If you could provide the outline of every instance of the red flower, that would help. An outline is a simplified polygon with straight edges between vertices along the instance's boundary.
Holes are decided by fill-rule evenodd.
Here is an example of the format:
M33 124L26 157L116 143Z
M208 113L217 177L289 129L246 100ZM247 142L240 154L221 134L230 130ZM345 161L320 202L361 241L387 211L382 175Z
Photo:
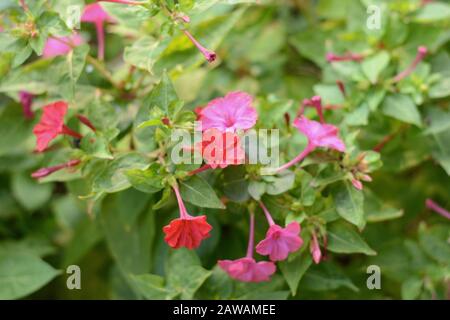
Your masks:
M202 240L207 238L211 235L209 233L213 227L207 223L205 215L194 217L188 214L183 202L177 186L173 186L180 210L180 217L171 221L169 225L163 227L163 231L166 235L164 239L169 246L176 249L182 247L190 249L198 248Z
M195 217L189 216L184 218L180 218L172 220L169 225L165 226L163 230L166 235L164 239L170 247L175 248L185 247L189 249L193 249L199 247L202 240L207 238L211 235L209 233L213 227L207 223L205 215Z
M216 129L207 129L202 136L202 141L196 144L195 149L202 154L202 157L209 166L214 169L218 167L223 168L227 167L229 165L235 165L242 164L245 159L245 152L242 147L240 139L237 134L230 132L221 132Z
M49 143L60 134L66 134L78 138L83 137L78 133L73 131L67 127L64 123L64 117L67 111L68 106L66 102L62 101L58 101L44 107L42 116L39 123L34 127L33 132L36 136L37 142L36 151L41 152L46 149Z

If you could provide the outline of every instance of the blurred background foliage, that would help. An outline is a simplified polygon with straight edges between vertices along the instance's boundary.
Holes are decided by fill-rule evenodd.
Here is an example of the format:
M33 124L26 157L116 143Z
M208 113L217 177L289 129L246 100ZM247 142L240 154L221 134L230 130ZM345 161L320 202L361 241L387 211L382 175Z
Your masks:
M16 1L2 0L0 6L1 26L5 31L0 34L0 298L105 299L192 299L448 299L450 272L450 229L448 220L425 208L425 198L431 198L449 209L450 178L450 5L445 1L399 0L263 0L259 1L189 0L166 0L165 6L190 15L189 30L208 48L217 52L219 60L209 65L173 22L158 9L107 3L102 5L118 22L107 26L105 65L96 66L95 30L92 25L82 23L80 32L90 45L76 48L70 58L41 59L38 55L48 35L68 35L66 7L85 4L82 0L45 0L27 1L40 31L38 39L30 40L20 33L27 19ZM133 188L119 168L140 168L136 159L112 160L108 150L98 145L95 150L82 150L95 158L81 173L59 172L38 183L29 176L37 168L57 163L81 151L71 148L67 141L61 141L66 147L39 154L32 153L35 141L31 131L37 120L25 120L18 102L18 91L35 93L33 107L36 112L55 98L70 101L72 110L84 110L113 142L113 152L128 152L131 144L140 153L155 151L159 135L164 135L164 130L133 130L146 119L155 86L163 77L165 69L186 111L204 105L211 99L233 90L247 91L256 97L260 128L280 128L282 159L296 155L306 142L285 123L286 112L293 119L302 100L316 94L331 108L325 114L328 122L338 125L353 158L361 151L371 150L389 136L379 155L373 152L373 182L364 185L364 202L338 169L332 166L320 166L295 171L295 185L284 195L264 195L265 202L279 221L317 216L328 237L327 259L318 265L312 264L308 247L308 228L302 225L305 243L301 251L278 265L280 270L270 282L257 284L237 283L216 267L216 259L234 259L243 255L247 244L248 221L244 201L249 200L247 172L242 166L201 174L220 196L230 199L226 210L188 205L190 212L206 214L214 229L210 238L196 251L170 250L163 240L162 227L177 215L176 203L168 190L148 194ZM389 80L411 63L419 46L426 46L430 53L411 75L396 86ZM358 198L351 209L363 219L358 229L340 217L339 209L342 190L344 198ZM82 271L82 290L67 290L66 266L78 264ZM339 54L354 52L367 56L362 62L327 63L327 52ZM369 290L366 286L368 265L378 265L381 270L381 290ZM373 4L381 10L381 29L367 29L368 7ZM257 239L262 238L267 226L261 218L257 223ZM339 90L336 80L344 82L346 95ZM95 192L97 202L85 197Z

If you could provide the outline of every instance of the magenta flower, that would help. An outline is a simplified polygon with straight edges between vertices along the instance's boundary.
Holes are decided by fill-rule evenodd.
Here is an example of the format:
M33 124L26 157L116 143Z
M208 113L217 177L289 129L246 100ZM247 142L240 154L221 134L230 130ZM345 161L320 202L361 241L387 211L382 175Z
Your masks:
M73 159L75 160L71 160L66 163L49 167L41 168L31 174L31 177L37 179L45 177L55 172L65 168L71 168L78 165L81 161L77 159Z
M307 137L308 143L305 149L296 157L282 166L274 170L276 172L280 172L301 161L310 153L318 147L322 147L336 150L344 153L346 149L344 142L338 137L339 129L332 125L326 123L322 124L316 121L310 120L303 116L301 116L294 121L294 126Z
M19 94L19 99L22 106L24 117L27 119L32 119L34 116L34 112L32 111L32 107L33 99L34 95L26 91L20 91Z
M444 217L450 220L450 212L446 210L440 206L431 199L426 199L426 207L434 211Z
M411 74L416 68L419 63L423 60L426 55L428 51L428 49L424 46L420 46L417 50L417 54L415 58L411 64L405 70L401 72L393 78L394 83L395 82L399 82L400 81Z
M272 274L276 271L275 263L266 261L256 262L253 257L254 233L254 216L253 212L250 216L250 228L248 248L246 257L234 260L219 260L218 263L219 267L223 269L231 278L245 282L256 282L269 281Z
M61 38L52 37L48 38L43 51L43 57L48 58L61 55L64 55L68 53L75 47L81 45L83 41L80 35L76 34L71 35L73 36L65 37L59 37Z
M322 124L316 121L310 120L303 116L302 116L294 121L294 126L308 138L308 144L315 148L316 147L323 147L337 150L344 153L346 148L344 143L338 136L339 129L333 125L327 124Z
M256 110L252 105L253 99L250 95L244 92L237 91L235 92L230 92L224 97L217 98L209 102L207 106L201 111L201 129L204 130L215 128L223 132L234 132L240 129L244 130L254 127L258 117Z
M81 20L82 22L86 22L95 24L96 28L98 45L98 59L103 61L104 57L105 36L104 27L104 23L109 22L114 22L114 19L110 16L108 14L102 7L99 3L93 3L86 6L82 15Z
M213 62L216 60L217 56L215 52L207 49L200 44L193 36L189 31L185 30L182 31L197 48L202 54L208 62Z
M277 261L285 260L289 254L298 250L303 245L303 241L299 236L301 229L298 222L292 222L284 228L275 224L269 212L262 202L259 203L265 214L270 226L264 239L257 244L256 251L262 255L269 255L270 260Z

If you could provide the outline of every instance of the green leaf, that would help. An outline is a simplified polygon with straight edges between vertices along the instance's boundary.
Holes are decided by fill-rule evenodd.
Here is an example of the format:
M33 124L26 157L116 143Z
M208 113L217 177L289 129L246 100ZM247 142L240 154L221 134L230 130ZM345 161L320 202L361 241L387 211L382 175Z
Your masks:
M450 5L443 2L434 1L423 5L413 18L415 22L424 23L430 23L450 19Z
M80 147L84 151L91 156L102 159L114 159L109 149L109 145L108 141L104 136L96 134L92 132L90 132L84 136L81 141Z
M127 153L109 162L107 166L95 179L93 183L93 191L98 192L103 192L112 193L127 189L131 186L131 184L126 176L126 172L131 169L146 169L148 165L147 159L138 153Z
M271 195L277 195L285 192L289 190L294 186L295 178L295 174L291 171L286 170L280 173L275 176L266 176L262 178L266 181L266 192Z
M420 127L422 126L421 116L413 100L408 96L400 94L391 94L386 97L382 105L382 112L386 115L394 118L403 122L410 123Z
M446 239L442 239L436 235L431 232L420 232L419 237L419 241L421 246L426 253L431 257L437 261L445 264L450 265L450 247Z
M154 193L159 191L164 188L163 177L160 172L161 167L158 164L154 163L150 167L145 170L133 169L126 171L125 174L133 187L140 191L148 193Z
M178 292L181 296L181 299L192 299L195 293L211 274L211 272L201 267L199 260L194 251L190 251L184 248L178 249L172 252L168 263L169 269L167 277L167 288L172 291Z
M292 296L296 296L298 286L300 281L312 263L312 260L308 250L303 250L300 254L296 254L296 256L288 259L284 261L279 262L279 267L291 291Z
M365 225L363 204L364 206L364 197L362 192L356 189L347 181L343 182L334 190L333 197L334 201L338 214L346 220L355 225L361 228Z
M441 79L436 83L431 86L429 90L429 96L434 99L444 98L450 96L450 77L446 77L446 78Z
M419 278L411 278L402 283L401 290L401 295L403 300L414 300L418 298L421 292L423 284L423 280Z
M38 290L49 282L60 272L54 268L35 255L25 254L18 252L11 252L5 253L0 251L0 299L16 299L24 297Z
M84 68L85 63L87 55L89 51L89 45L82 45L78 46L71 51L64 57L57 57L54 62L55 66L55 74L59 76L58 78L58 82L60 85L60 93L63 98L70 101L74 100L76 89L76 84Z
M35 180L25 173L21 172L22 173L15 173L12 177L11 188L15 197L21 205L27 209L28 211L32 211L38 209L44 205L50 198L52 194L53 184L40 184Z
M156 40L155 38L148 36L144 36L144 37L136 41L130 46L126 47L124 51L124 60L128 63L142 69L152 72L153 70L153 66L159 57L166 48L168 44L168 38L162 41Z
M385 51L381 51L375 55L365 59L364 60L361 65L362 70L371 83L374 84L377 82L380 74L389 64L390 58L389 54Z
M252 197L254 199L259 201L260 200L262 195L266 192L266 184L265 182L255 181L250 181L248 187L248 192Z
M250 196L248 192L248 182L245 176L246 175L246 171L244 166L229 166L224 169L224 179L223 186L225 195L230 199L236 202L244 202L248 200Z
M185 181L180 181L180 192L183 199L190 203L203 208L215 208L224 209L225 207L216 194L214 190L207 182L197 175Z
M342 287L347 288L355 292L359 291L358 289L349 278L344 275L336 266L330 262L322 263L309 269L307 273L304 275L302 280L300 284L300 289L306 289L314 291L326 291L335 290Z
M0 155L3 155L12 153L16 153L25 147L24 144L25 140L30 136L32 127L30 122L26 121L20 108L14 105L13 105L0 109Z
M386 203L381 201L376 195L367 188L366 187L364 191L365 196L364 201L364 211L368 222L379 222L398 218L403 216L404 212L402 209L398 209L393 207Z
M348 225L340 223L333 223L327 231L328 238L328 242L327 249L333 252L350 254L351 253L362 253L368 255L374 255L377 253L372 249L368 245L354 229Z
M150 96L143 102L147 110L148 110L147 115L149 110L156 106L162 109L169 118L172 118L174 115L170 107L172 103L178 100L178 97L176 93L172 82L167 72L164 72L162 76L161 80L157 86L152 90Z
M155 233L154 216L153 211L146 209L145 201L142 206L136 205L137 201L130 198L130 193L122 193L110 195L103 200L101 211L101 221L107 242L109 248L113 257L124 274L126 275L130 273L137 274L146 273L150 271L151 261L151 249ZM126 216L134 215L134 220L127 220ZM134 213L130 212L132 208L136 211ZM130 203L134 204L130 208ZM146 199L147 195L143 194L145 198ZM131 189L135 193L139 193Z
M136 291L146 299L151 300L161 300L170 299L174 297L174 296L170 291L165 289L164 284L164 278L157 275L151 274L144 274L142 275L130 275L131 282L136 289Z

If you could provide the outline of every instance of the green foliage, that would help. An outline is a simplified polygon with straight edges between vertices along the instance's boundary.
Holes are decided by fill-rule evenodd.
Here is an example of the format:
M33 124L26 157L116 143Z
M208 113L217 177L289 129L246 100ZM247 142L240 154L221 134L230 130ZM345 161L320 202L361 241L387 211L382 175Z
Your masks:
M67 265L80 264L82 271L83 298L156 299L447 299L450 274L449 220L424 206L428 197L449 210L450 170L450 5L444 1L394 0L337 0L299 1L257 0L145 1L145 6L101 2L104 9L115 19L115 23L105 23L106 43L105 61L96 58L96 28L86 22L75 28L66 7L94 2L79 0L24 0L28 7L22 8L17 1L2 1L0 12L0 299L41 298L57 299L72 298L65 285ZM258 113L257 129L279 129L280 164L298 155L306 147L306 140L292 124L303 100L318 94L322 100L326 122L337 126L347 148L345 153L319 148L307 156L299 165L273 175L261 175L262 164L233 165L190 175L200 164L175 164L170 157L175 144L170 135L176 128L193 132L197 116L194 109L232 91L245 91L255 97L254 106ZM263 201L279 226L295 221L301 224L302 248L277 264L277 271L267 283L244 283L232 279L217 265L217 260L238 258L245 256L249 211L256 211L255 243L263 239L268 227L257 201ZM164 240L163 228L179 215L173 188L177 184L191 216L206 215L213 228L209 236L197 250L171 249ZM36 138L31 131L40 119L44 105L62 99L69 104L64 124L82 135L82 139L59 135L44 153L34 153ZM59 57L41 57L48 38L69 36L77 31L85 41ZM366 286L368 265L379 265L382 277L382 290L369 290ZM58 166L74 159L81 161L36 181L30 174L43 167ZM217 53L217 61L208 63L183 31L188 31L206 48ZM34 118L26 119L21 109L20 93L32 93ZM367 7L373 3L381 9L380 29L369 28ZM412 65L419 46L427 47L427 54L399 81L395 76ZM316 265L309 249L314 234L318 237L323 259ZM358 60L327 62L327 52L344 58L357 53ZM319 120L313 108L306 108L304 113L309 119ZM184 15L190 16L190 23L183 22ZM256 261L267 259L255 253ZM85 116L91 124L80 121Z

